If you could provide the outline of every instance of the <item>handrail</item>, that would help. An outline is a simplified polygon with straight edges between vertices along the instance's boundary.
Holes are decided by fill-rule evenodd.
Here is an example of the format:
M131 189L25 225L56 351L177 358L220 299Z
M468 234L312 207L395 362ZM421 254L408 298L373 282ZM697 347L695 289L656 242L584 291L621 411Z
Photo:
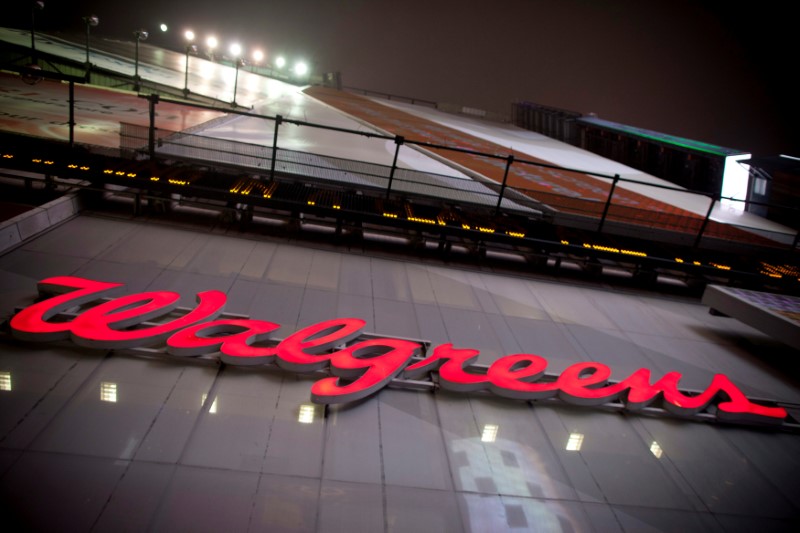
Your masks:
M649 182L587 170L567 167L525 159L514 155L514 163L518 163L567 172L580 173L603 179L625 183L636 184L661 189L709 197L707 192L669 185ZM397 136L333 126L302 120L288 118L280 115L275 116L256 113L249 110L225 109L226 113L296 125L303 126L372 138L388 140L396 142ZM443 150L490 158L505 162L511 154L497 154L417 140L404 137L403 143L431 149ZM176 105L182 105L202 109L220 112L221 108L193 102L161 97L159 101ZM744 201L739 199L724 197L716 198L736 201ZM149 99L152 95L138 95L142 98Z

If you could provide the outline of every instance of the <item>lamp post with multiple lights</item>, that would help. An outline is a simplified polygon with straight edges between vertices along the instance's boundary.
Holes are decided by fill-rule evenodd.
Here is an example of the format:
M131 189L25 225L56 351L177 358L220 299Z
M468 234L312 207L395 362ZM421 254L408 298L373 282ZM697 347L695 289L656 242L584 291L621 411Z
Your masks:
M189 93L188 83L189 61L189 55L190 51L196 50L196 46L193 43L195 36L194 32L192 30L188 30L183 34L187 42L185 49L186 56L185 63L185 80L183 92L185 98Z
M188 86L189 64L189 54L197 52L197 47L194 43L196 34L191 30L186 30L183 36L186 40L185 51L184 85L183 92L185 98L191 93ZM242 56L243 51L241 45L235 43L230 46L229 52L233 57L235 72L232 104L235 108L238 89L238 79L239 69L246 64ZM133 33L136 40L135 47L134 72L134 90L139 91L142 83L139 74L139 54L140 42L146 40L149 36L149 32L143 29L137 29ZM99 25L99 19L95 14L82 17L86 27L85 63L87 80L91 70L90 53L90 40L91 28ZM35 11L44 9L44 1L32 1L31 38L32 60L36 62L35 45ZM218 45L218 39L214 36L209 36L205 43L207 47L209 58L214 61L214 52ZM296 77L301 78L307 75L308 67L303 63L299 63L294 66L293 72ZM264 59L265 55L260 49L252 51L253 69ZM278 55L275 59L273 67L281 70L287 65L284 57ZM168 31L167 25L162 23L159 27L162 32Z
M147 40L149 33L143 29L138 29L133 32L136 39L135 50L135 61L134 84L134 90L139 92L140 88L140 79L138 74L139 58L139 47L140 41Z
M241 56L242 52L242 47L237 43L233 43L230 47L229 51L233 57L235 66L235 79L232 104L233 107L236 107L236 97L238 85L238 76L239 68L242 62Z

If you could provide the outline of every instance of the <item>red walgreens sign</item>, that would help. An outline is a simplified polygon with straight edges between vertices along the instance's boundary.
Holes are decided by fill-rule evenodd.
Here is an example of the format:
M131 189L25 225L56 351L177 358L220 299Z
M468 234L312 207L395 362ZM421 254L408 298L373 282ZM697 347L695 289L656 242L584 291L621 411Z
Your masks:
M534 354L513 354L498 359L482 374L470 368L480 353L473 349L458 349L449 344L437 346L431 355L412 363L412 358L424 355L421 343L396 338L374 338L356 341L366 323L358 318L338 318L308 326L271 345L264 344L280 325L256 319L220 319L227 296L219 291L205 291L197 295L198 306L179 318L154 325L141 324L170 313L176 308L180 295L170 291L154 291L118 297L87 308L69 321L50 321L67 310L93 302L123 285L66 276L45 279L38 284L39 292L47 298L24 309L13 317L10 324L14 338L32 341L71 340L78 345L106 349L126 349L165 344L169 355L190 357L219 352L221 360L231 365L261 365L274 364L288 371L302 373L329 369L332 375L315 382L311 389L312 402L325 404L349 402L374 394L396 378L421 379L437 371L441 388L465 392L488 390L499 396L525 400L536 400L556 397L570 404L590 406L621 400L629 410L638 410L660 401L664 409L677 415L694 415L716 403L716 418L733 421L779 424L788 416L784 409L752 403L725 375L716 374L706 390L698 394L686 394L677 389L682 374L671 371L652 384L649 369L639 369L620 382L609 384L610 368L598 362L584 362L571 365L553 381L541 381L548 361Z

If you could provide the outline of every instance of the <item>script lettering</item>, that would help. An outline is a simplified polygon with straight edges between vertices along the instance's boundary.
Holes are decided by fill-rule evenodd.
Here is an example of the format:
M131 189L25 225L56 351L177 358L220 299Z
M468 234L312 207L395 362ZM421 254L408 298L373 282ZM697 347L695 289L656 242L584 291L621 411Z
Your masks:
M34 304L22 310L13 317L10 323L13 336L21 340L36 341L51 341L69 339L72 322L48 322L48 320L70 309L95 300L122 286L120 283L108 283L67 276L48 278L39 282L37 287L41 296L56 294L43 301Z
M456 349L449 343L436 347L432 355L421 361L407 367L403 375L410 379L415 379L434 371L438 371L442 388L461 392L465 392L482 390L488 388L489 380L485 375L467 372L465 368L476 361L480 351L472 349Z
M278 347L278 357L277 364L282 368L299 373L312 372L325 368L332 355L326 352L339 345L343 345L357 337L364 326L366 322L360 319L350 318L340 318L319 323L302 329L284 339Z
M272 332L281 326L277 324L265 321L246 319L231 319L227 320L217 320L188 327L175 333L167 339L167 348L170 354L181 356L198 356L220 351L222 361L234 365L257 365L273 363L276 355L276 348L251 346L255 343L268 340Z
M548 362L542 357L531 354L516 354L501 358L493 363L488 370L487 374L492 384L490 388L497 395L516 399L533 400L554 397L558 391L558 383L533 383L544 374Z
M165 343L169 354L180 357L192 357L218 352L223 363L235 365L255 365L276 364L284 370L299 373L320 371L330 367L331 376L322 378L312 385L311 394L313 402L327 404L354 401L376 393L400 375L407 379L425 379L437 372L441 388L463 392L489 390L496 395L523 400L540 400L555 397L572 404L592 406L620 400L629 410L640 410L660 400L664 409L679 416L686 416L709 410L716 403L716 417L722 420L780 424L787 414L782 407L755 404L724 375L715 374L705 391L693 394L682 393L678 387L682 375L671 371L652 384L650 370L642 368L616 383L608 384L612 369L600 362L581 362L569 366L557 377L542 381L548 362L538 355L521 353L498 358L485 371L473 366L479 355L476 349L459 349L448 343L436 347L431 355L410 365L411 358L423 354L422 344L394 338L371 338L358 341L366 322L357 318L336 318L302 328L279 342L265 345L280 324L252 319L218 319L226 302L226 295L219 291L200 292L197 296L198 305L186 314L163 323L142 324L165 316L176 308L181 295L170 291L155 291L123 296L83 309L88 304L119 288L123 284L99 282L71 276L46 278L38 284L39 293L47 298L20 311L10 321L13 337L30 341L53 341L70 339L81 346L110 349L130 348ZM60 320L57 316L77 312L75 318Z
M373 339L357 343L345 349L331 354L330 364L334 377L322 378L311 387L312 401L319 403L341 403L364 398L383 388L401 372L411 358L421 352L421 344L399 339ZM350 383L346 383L347 379L355 379Z

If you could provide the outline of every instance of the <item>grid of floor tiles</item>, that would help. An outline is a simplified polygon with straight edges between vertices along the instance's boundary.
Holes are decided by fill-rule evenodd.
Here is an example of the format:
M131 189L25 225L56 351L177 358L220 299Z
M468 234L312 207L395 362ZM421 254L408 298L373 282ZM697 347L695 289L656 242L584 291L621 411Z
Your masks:
M0 339L0 499L5 523L28 529L78 531L622 531L716 531L795 530L800 507L800 436L555 406L536 406L484 396L388 390L362 402L323 410L309 405L310 380L285 373L152 360L68 347L17 343ZM197 291L219 288L229 294L228 310L280 323L284 332L339 315L366 318L370 331L480 349L484 364L509 353L528 352L546 356L554 372L583 360L601 360L622 376L644 365L656 373L679 370L690 387L704 388L713 372L726 373L749 394L800 402L798 383L765 363L798 355L732 319L711 316L697 302L453 269L434 263L395 260L148 223L81 216L0 258L0 312L4 316L35 298L37 280L51 275L71 275L127 283L128 291L175 290L192 306Z

